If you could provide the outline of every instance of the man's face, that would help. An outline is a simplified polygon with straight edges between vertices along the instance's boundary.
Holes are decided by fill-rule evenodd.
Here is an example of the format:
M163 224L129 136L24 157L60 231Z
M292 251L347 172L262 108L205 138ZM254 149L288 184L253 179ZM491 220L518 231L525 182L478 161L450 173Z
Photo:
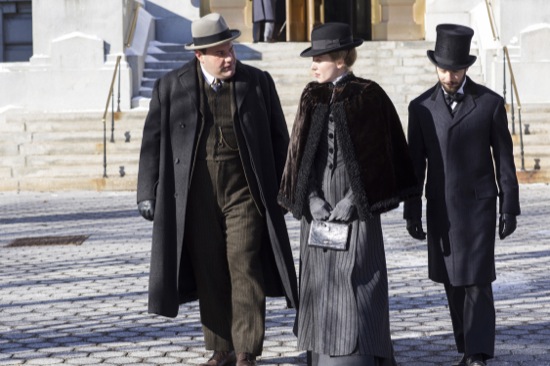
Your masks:
M220 45L201 50L194 51L197 58L207 72L216 78L224 80L230 78L235 74L236 64L236 58L232 42L227 42Z
M451 94L455 94L458 90L462 84L466 76L467 69L453 70L449 70L438 67L436 67L437 72L439 80L443 88L447 93Z

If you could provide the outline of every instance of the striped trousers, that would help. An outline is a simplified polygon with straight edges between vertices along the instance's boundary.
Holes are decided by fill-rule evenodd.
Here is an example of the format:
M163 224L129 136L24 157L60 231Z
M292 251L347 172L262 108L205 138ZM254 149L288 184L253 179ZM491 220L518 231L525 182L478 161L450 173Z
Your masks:
M261 355L265 330L265 295L260 257L261 244L265 229L265 222L258 210L250 193L238 154L237 157L229 160L197 160L189 194L185 235L185 244L192 260L198 295L201 320L207 350L246 352L256 355Z

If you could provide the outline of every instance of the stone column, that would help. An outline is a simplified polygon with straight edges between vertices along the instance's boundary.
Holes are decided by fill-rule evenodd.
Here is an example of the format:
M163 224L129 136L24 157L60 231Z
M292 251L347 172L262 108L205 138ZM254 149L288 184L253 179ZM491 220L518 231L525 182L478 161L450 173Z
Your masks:
M252 1L248 0L209 0L210 7L210 11L219 13L224 17L230 29L239 29L241 32L241 36L235 41L242 42L253 42L252 23Z
M423 39L423 31L422 26L414 21L414 10L415 0L379 0L381 8L381 23L373 25L373 40L418 40Z

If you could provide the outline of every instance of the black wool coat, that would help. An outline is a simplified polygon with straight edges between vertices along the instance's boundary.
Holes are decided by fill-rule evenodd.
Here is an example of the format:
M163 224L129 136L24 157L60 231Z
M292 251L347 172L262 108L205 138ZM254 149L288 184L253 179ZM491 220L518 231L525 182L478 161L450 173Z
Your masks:
M185 247L185 228L186 216L194 214L187 211L187 199L195 161L195 148L204 124L200 109L197 60L193 59L182 67L167 74L155 82L149 111L144 127L138 174L137 201L156 200L149 281L149 312L171 317L177 316L179 304L196 299L196 285L193 275L193 265L208 265L208 257L201 263L191 263ZM262 256L262 265L267 296L286 296L289 304L295 307L297 303L297 279L283 212L276 202L277 193L284 165L289 138L288 131L273 80L268 73L238 62L236 72L233 78L237 120L235 128L244 169L251 192L266 221L269 238L263 243Z
M488 284L496 279L494 255L497 206L497 196L499 200L499 212L520 215L519 190L514 161L512 140L508 128L503 98L486 87L476 84L468 77L464 89L465 98L457 107L456 115L451 117L439 83L411 102L409 108L408 142L416 173L420 183L418 189L421 193L425 181L426 213L428 239L429 277L436 282L450 283L455 286L479 284ZM422 201L418 198L405 202L404 219L420 219L422 215Z

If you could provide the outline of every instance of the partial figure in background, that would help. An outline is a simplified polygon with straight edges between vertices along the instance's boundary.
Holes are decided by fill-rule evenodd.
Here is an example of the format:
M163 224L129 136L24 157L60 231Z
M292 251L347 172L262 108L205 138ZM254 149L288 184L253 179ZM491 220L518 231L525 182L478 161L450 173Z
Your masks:
M277 9L277 2L282 0L253 0L253 42L276 42L275 29L275 25Z
M520 214L519 190L513 154L513 147L503 98L487 88L477 84L465 75L477 58L470 54L470 45L474 32L471 28L453 24L437 25L437 37L434 51L427 51L428 57L435 66L439 82L409 104L408 140L409 148L419 182L418 193L422 193L425 185L429 276L434 281L444 284L450 311L457 351L464 354L456 366L483 366L494 354L496 320L492 288L492 282L496 279L494 250L498 198L499 227L498 231L501 241L516 230L516 216ZM406 201L404 213L409 234L414 238L423 240L427 237L422 226L422 202L421 197Z
M380 214L395 208L414 193L417 184L402 125L392 102L382 88L375 82L357 77L352 73L351 68L357 57L356 48L364 41L353 38L350 27L343 23L327 23L312 30L311 46L301 53L301 57L312 57L311 69L317 81L309 83L303 91L293 129L279 196L279 203L301 221L300 248L300 307L296 320L299 349L308 351L308 363L312 365L333 366L351 366L396 365L390 334L387 270ZM342 238L331 238L331 233L344 231ZM317 243L314 238L325 235L325 239ZM342 224L345 229L332 229Z

